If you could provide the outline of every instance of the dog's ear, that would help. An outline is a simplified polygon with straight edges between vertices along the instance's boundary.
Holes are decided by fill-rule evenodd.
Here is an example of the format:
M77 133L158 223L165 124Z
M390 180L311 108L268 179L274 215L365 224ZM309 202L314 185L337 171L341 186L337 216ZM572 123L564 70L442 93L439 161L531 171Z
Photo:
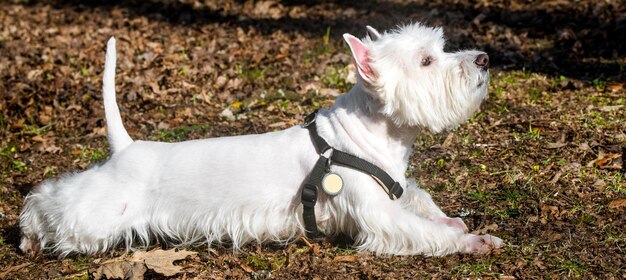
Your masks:
M350 48L359 74L362 79L367 83L372 84L376 77L376 75L370 66L370 60L368 54L368 50L362 41L350 34L347 33L343 35L344 39L348 44Z
M372 41L374 41L378 40L381 36L381 35L376 29L371 26L367 25L366 27L367 31L367 33L369 37Z

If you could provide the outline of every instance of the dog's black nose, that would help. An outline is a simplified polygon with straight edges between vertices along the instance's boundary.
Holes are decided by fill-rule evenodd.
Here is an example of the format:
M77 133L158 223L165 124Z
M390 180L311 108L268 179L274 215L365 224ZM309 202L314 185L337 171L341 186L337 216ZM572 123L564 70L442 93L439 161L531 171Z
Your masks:
M477 66L481 67L483 70L487 70L489 67L489 57L488 55L483 53L477 56L474 62Z

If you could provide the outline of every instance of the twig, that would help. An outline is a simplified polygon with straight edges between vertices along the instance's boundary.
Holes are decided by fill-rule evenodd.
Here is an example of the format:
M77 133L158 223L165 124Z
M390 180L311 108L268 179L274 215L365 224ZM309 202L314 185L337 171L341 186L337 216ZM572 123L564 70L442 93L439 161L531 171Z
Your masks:
M6 279L6 276L10 273L16 271L18 271L33 264L32 262L27 262L29 263L18 264L20 265L13 266L0 273L0 279Z

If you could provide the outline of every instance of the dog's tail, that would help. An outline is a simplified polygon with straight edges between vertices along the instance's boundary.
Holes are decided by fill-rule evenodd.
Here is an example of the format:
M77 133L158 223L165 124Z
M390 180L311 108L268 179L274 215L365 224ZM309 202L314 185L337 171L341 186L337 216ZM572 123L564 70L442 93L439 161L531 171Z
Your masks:
M133 141L124 127L122 121L119 109L116 102L115 83L116 59L116 49L115 45L116 41L114 37L111 37L107 44L106 56L103 79L103 96L107 129L109 143L112 155L113 154L120 151L130 145Z

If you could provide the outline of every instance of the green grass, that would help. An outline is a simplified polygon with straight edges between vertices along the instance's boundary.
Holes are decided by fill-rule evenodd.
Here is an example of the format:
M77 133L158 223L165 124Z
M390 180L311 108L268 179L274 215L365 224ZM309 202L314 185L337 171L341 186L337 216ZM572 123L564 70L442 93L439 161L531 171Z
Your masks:
M272 258L271 267L272 267L272 271L276 271L281 269L282 268L287 264L288 260L289 259L285 256L281 255L276 255Z
M616 111L610 112L602 112L593 110L595 111L590 111L586 114L578 116L583 123L584 127L589 128L602 129L618 127L622 126L624 120L619 116L618 116Z
M6 145L8 146L2 146L4 147L0 148L0 156L7 157L11 157L17 150L15 146L11 145Z
M539 129L535 128L532 127L532 124L529 124L529 128L527 134L526 133L526 138L530 140L537 140L541 138L541 134Z
M513 218L517 217L521 215L520 210L515 206L514 206L507 209L492 209L487 212L491 215L492 215L501 219L506 219Z
M51 128L52 124L47 124L49 125L41 126L41 127L34 125L24 125L24 127L21 132L26 135L40 135L46 132Z
M336 254L337 255L353 255L359 252L358 251L358 250L352 247L342 248L338 247L334 247L334 250L333 250Z
M243 80L252 82L264 79L265 75L265 72L269 69L267 68L261 68L257 66L253 66L249 64L245 63L242 63L237 66L235 70L236 72Z
M271 266L271 262L267 259L265 258L252 255L247 257L243 260L246 264L252 267L253 269L258 270L270 270Z
M608 186L607 184L607 189L621 194L626 194L626 184L624 184L624 176L618 171L616 171L606 175L607 176L603 176L605 180L609 182Z
M80 271L88 268L90 263L94 260L93 259L89 257L86 257L82 256L74 259L74 266L75 270Z
M335 46L335 42L331 42L332 37L331 36L331 29L329 26L325 31L321 38L317 39L314 48L310 50L305 52L303 56L303 61L304 65L309 65L316 62L321 60L320 58L321 56L330 55L336 53L340 51L347 51L343 49L338 50Z
M95 149L91 149L87 147L81 147L81 152L78 156L82 159L87 161L92 164L98 163L101 162L106 159L108 155L105 151Z
M607 82L604 80L598 79L594 79L592 82L593 85L596 90L600 92L604 91L606 87Z
M489 276L493 277L498 275L500 273L492 272L491 267L494 260L487 260L487 262L465 263L456 266L451 269L453 274L460 276L466 277L470 276L471 277L480 277Z
M12 163L12 168L17 171L19 172L23 172L27 170L27 165L25 163L18 160L13 160Z
M156 135L152 137L154 140L168 142L176 142L181 141L187 139L187 136L193 132L206 132L209 128L209 124L195 124L193 125L184 126L168 130L159 130Z
M468 193L469 197L475 200L483 202L487 201L493 198L494 196L494 195L487 193L481 190L475 190L477 191L472 191Z
M325 87L337 89L341 92L345 92L349 91L353 84L347 82L345 79L347 75L347 68L340 66L329 66L326 70L326 74L322 77L322 81Z
M576 257L570 257L564 258L557 258L556 261L557 261L555 265L558 271L566 272L568 277L579 277L583 272L587 271L586 264L585 262Z
M0 114L0 132L4 132L6 123L5 120L5 118L3 114Z

